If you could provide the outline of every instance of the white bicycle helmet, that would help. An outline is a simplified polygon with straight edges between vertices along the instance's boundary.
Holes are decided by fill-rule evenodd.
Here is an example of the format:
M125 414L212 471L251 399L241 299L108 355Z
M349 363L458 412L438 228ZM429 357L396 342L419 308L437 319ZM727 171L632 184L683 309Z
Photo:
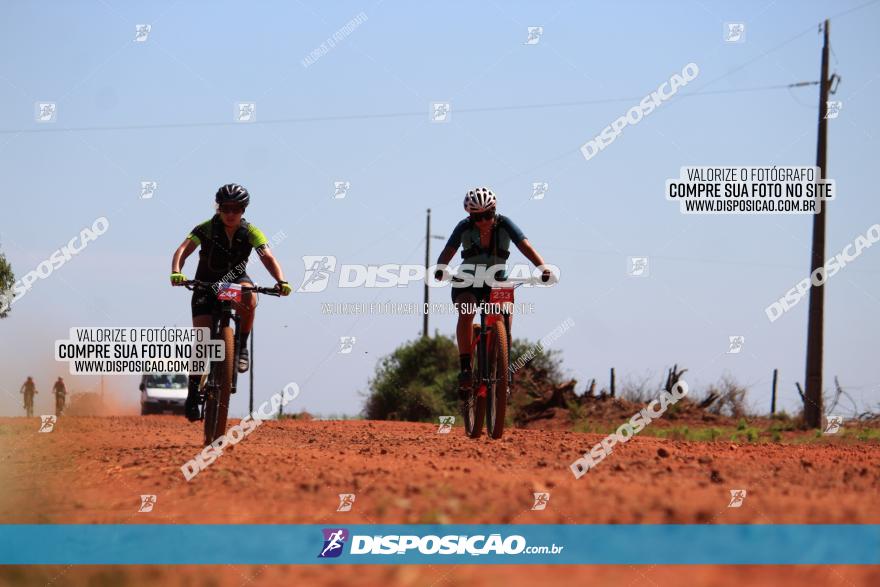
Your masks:
M490 188L483 187L479 187L468 191L464 199L464 209L469 213L481 213L495 208L497 201L495 195Z

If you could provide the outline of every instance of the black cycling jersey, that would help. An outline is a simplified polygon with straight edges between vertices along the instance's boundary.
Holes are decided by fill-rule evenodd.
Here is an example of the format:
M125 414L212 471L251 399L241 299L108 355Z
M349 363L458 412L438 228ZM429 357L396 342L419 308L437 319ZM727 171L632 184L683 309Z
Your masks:
M246 265L250 254L253 249L259 250L268 245L268 241L262 231L242 218L240 227L236 230L231 241L228 237L224 226L218 214L210 219L196 226L187 237L195 243L201 245L195 279L206 281L217 281L223 279L232 282L245 273Z

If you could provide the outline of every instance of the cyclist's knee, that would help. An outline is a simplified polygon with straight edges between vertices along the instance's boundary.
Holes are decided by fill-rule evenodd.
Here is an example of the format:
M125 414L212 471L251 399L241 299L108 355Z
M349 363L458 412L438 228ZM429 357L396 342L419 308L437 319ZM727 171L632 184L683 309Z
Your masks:
M234 304L234 309L239 313L243 315L248 315L254 312L257 304L255 298L247 299L249 298L243 298L242 301Z
M204 315L198 315L193 317L193 327L211 327L212 316L209 313Z
M468 294L460 295L456 300L455 299L459 313L459 322L463 321L468 322L473 320L475 313L476 298L472 295Z
M242 296L242 301L236 305L238 311L250 312L254 310L257 304L257 298L253 293L245 291ZM254 287L252 283L246 281L242 281L241 284L244 288L250 287Z

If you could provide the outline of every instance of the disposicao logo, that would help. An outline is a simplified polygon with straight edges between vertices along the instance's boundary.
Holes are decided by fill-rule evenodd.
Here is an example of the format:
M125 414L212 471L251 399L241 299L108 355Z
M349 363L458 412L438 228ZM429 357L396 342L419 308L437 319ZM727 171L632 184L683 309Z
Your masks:
M338 557L342 554L344 544L349 537L349 531L343 528L326 528L321 530L324 538L322 549L317 558L333 558Z

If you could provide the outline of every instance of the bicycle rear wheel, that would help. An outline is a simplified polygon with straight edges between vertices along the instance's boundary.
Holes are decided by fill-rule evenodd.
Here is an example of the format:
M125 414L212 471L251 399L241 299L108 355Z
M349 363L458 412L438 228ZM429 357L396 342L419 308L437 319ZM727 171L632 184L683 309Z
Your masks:
M493 439L500 439L503 434L505 422L509 384L509 354L507 332L503 321L499 320L493 325L490 337L491 343L489 357L490 387L487 396L487 434Z
M213 385L208 385L204 419L204 442L206 446L212 443L225 433L229 406L229 402L235 366L235 356L234 349L235 345L233 327L227 326L221 329L221 339L224 343L225 351L224 360L212 365L213 379Z
M478 350L476 345L474 345L471 356L472 374L471 389L469 390L464 409L464 421L466 434L471 438L479 438L482 433L483 423L486 411L486 393L480 394L480 386L482 383L480 379L481 367ZM473 328L472 341L476 341L480 335L480 327L474 324Z

